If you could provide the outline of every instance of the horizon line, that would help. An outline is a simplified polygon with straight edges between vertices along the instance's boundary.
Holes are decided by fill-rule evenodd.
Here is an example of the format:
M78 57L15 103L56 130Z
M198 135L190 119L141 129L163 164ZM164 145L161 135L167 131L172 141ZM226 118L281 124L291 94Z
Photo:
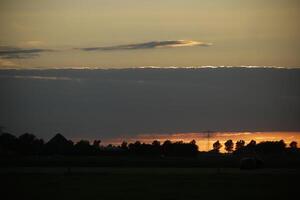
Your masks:
M7 67L1 68L0 66L0 70L4 70L2 71L9 70L50 70L121 70L142 69L163 69L161 70L168 69L191 69L189 70L198 69L230 69L234 68L239 69L275 69L292 70L296 69L296 70L300 69L300 66L297 67L293 66L275 66L269 65L271 66L265 65L267 66L251 65L241 65L237 66L231 65L209 65L189 66L156 66L148 65L150 66L145 65L147 66L142 66L122 67L104 67L106 66L98 67Z

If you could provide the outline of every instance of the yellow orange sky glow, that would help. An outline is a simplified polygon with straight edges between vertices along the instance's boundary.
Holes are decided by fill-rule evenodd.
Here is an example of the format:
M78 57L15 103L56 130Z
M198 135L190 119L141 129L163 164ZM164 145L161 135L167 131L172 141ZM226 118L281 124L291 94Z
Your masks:
M185 133L163 134L141 134L134 137L130 137L116 138L108 140L103 141L104 144L111 144L118 145L122 143L122 141L131 142L140 141L146 143L152 143L153 140L158 140L162 142L166 140L177 141L189 142L194 139L196 141L200 151L204 151L211 150L212 146L215 141L219 140L222 145L229 139L233 139L234 143L239 140L244 140L247 145L252 139L259 143L263 141L275 141L284 140L287 145L292 141L300 142L300 132L295 132L283 131L281 132L213 132L209 134L209 140L208 138L208 134L204 132L200 133ZM224 148L222 148L221 152L224 152Z

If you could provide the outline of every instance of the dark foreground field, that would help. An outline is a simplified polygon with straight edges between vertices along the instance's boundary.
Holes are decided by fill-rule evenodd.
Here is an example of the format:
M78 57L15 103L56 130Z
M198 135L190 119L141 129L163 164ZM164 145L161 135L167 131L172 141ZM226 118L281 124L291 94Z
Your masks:
M299 188L298 183L300 176L300 171L295 169L264 169L249 171L242 171L238 169L196 168L89 168L72 168L70 173L66 173L68 168L34 168L2 168L0 174L2 195L8 195L9 199L21 198L24 199L128 199L164 199L168 200L177 199L253 199L288 199L299 196Z

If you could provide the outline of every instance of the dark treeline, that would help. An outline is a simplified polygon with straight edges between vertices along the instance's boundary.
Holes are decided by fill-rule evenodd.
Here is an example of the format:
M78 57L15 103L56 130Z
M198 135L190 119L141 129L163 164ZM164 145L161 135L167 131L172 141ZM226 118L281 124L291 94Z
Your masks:
M132 155L155 156L194 156L198 155L198 148L195 139L188 143L185 143L181 141L175 142L168 140L162 143L156 140L149 144L142 143L138 141L129 144L125 142L118 146L114 146L110 144L106 146L100 146L101 142L100 140L96 140L91 144L86 140L81 140L75 144L72 140L68 140L62 135L58 133L46 143L42 139L38 139L34 134L26 133L18 137L17 137L9 133L2 133L0 136L0 155L12 156L15 155ZM224 143L225 150L229 153L238 154L257 154L280 153L285 153L283 152L291 153L295 152L299 153L299 150L297 146L297 142L293 141L288 146L283 140L277 141L268 141L257 143L253 140L247 144L241 139L234 144L233 140L229 140ZM220 149L224 146L217 140L213 145L213 149L207 153L217 154L220 153Z
M168 140L162 144L158 141L155 141L151 144L146 144L139 141L132 143L128 144L125 142L118 146L114 146L110 144L106 146L100 146L101 140L96 140L91 144L86 140L81 140L75 144L72 140L67 140L64 136L58 133L51 139L46 143L42 139L38 139L34 134L26 133L18 137L15 136L9 133L2 133L0 136L0 154L3 155L69 155L121 155L125 154L140 155L153 155L176 156L196 156L198 152L198 147L196 144L195 139L189 143L177 142L172 142Z
M236 154L251 154L255 153L260 154L281 153L288 152L298 152L299 150L297 146L297 142L293 141L288 145L283 141L285 140L275 141L264 141L257 144L255 140L251 140L247 145L244 140L239 140L235 143L231 140L227 140L224 144L224 145L226 152ZM216 141L213 145L213 150L209 151L212 152L219 153L220 149L224 146L218 141Z

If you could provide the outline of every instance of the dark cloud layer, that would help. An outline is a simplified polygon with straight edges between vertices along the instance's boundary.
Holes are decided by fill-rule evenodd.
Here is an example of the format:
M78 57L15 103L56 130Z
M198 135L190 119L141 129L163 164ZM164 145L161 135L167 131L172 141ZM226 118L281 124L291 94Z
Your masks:
M137 69L81 70L0 70L0 125L4 126L18 134L29 131L47 139L55 132L59 131L71 138L108 138L134 134L193 132L206 130L225 131L287 131L300 130L300 69L264 69L234 68L212 69Z
M40 53L46 52L50 52L54 51L50 49L34 48L24 48L5 46L0 46L0 58L9 59L23 59L32 58L36 57L40 55Z
M120 45L103 47L94 47L80 48L81 50L86 51L103 51L122 50L131 50L144 49L163 48L173 48L177 47L196 46L204 46L206 47L211 45L210 43L206 43L197 41L185 40L170 40L166 41L154 41L142 43L128 44L124 45Z

